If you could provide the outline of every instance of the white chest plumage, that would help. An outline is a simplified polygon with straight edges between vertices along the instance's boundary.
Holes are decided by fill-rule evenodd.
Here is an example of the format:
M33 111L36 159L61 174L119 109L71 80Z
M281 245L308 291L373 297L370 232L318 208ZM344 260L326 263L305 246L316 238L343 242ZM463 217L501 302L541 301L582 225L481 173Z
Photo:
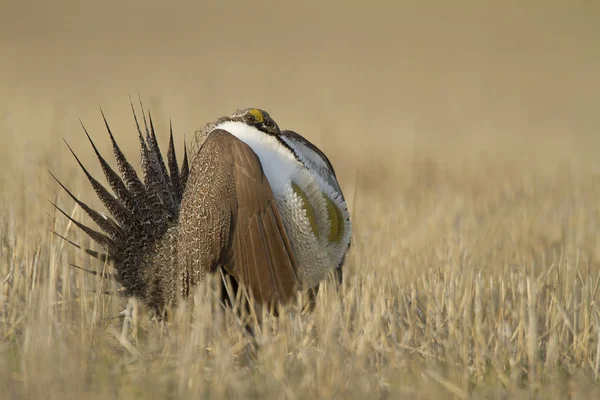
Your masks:
M226 121L215 127L229 132L250 146L259 158L265 174L272 189L298 264L298 275L303 289L312 288L324 279L327 273L340 265L350 240L351 227L346 206L341 195L337 192L339 186L333 187L329 179L318 174L318 168L309 168L297 159L290 149L281 144L278 139L242 122L234 121ZM329 234L319 234L330 232L334 222L344 224L340 229L341 237L333 241ZM333 204L341 216L340 221L332 221L330 208ZM319 162L313 152L307 152L306 158L310 157L310 162L305 162L310 166ZM297 152L303 151L291 143L287 143ZM308 214L309 207L313 216L312 222ZM326 200L325 195L330 201Z

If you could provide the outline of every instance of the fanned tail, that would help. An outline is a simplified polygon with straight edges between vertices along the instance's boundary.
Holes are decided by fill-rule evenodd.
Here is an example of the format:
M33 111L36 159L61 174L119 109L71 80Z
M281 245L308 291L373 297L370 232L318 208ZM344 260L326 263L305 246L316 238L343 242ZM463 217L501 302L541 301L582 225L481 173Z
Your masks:
M74 219L52 202L53 206L102 247L105 253L83 248L67 238L55 233L60 237L98 260L113 262L117 272L114 278L124 286L125 294L143 297L148 293L148 265L148 258L157 244L177 221L179 214L179 210L189 171L187 150L184 145L184 155L181 167L178 166L173 137L172 125L170 124L169 146L166 165L161 153L150 113L146 114L140 100L145 136L142 131L132 102L131 106L139 137L143 181L139 178L137 173L120 148L102 110L100 111L111 142L118 172L112 169L100 152L83 124L83 129L93 149L110 189L106 187L90 174L72 148L67 144L68 148L83 171L99 199L110 215L93 209L74 195L54 174L50 174L66 192L69 196L90 218L101 230L95 230ZM96 271L85 270L92 273Z

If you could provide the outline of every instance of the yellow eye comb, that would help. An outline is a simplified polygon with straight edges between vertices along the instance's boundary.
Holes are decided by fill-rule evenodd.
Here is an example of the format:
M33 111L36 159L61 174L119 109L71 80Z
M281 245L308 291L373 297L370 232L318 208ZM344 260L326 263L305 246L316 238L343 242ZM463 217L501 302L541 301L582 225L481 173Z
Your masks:
M256 109L253 109L248 112L253 115L260 123L264 122L264 116L262 112L260 110Z

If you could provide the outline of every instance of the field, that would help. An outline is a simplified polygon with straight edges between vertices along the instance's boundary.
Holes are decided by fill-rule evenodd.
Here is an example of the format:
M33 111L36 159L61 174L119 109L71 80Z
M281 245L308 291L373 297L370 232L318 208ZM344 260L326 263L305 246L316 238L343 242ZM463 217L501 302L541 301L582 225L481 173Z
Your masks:
M498 2L391 2L269 3L265 1L167 5L157 1L80 3L69 0L28 4L0 0L0 315L0 397L4 399L191 398L389 399L480 398L600 398L600 77L600 7L592 1ZM254 339L244 334L233 314L218 307L209 281L199 287L190 304L181 305L167 325L158 324L135 300L118 296L118 285L70 266L101 270L105 267L50 233L53 229L82 246L91 242L50 206L51 199L82 221L90 222L46 172L50 170L87 203L100 205L62 139L74 148L92 173L101 174L78 120L83 122L103 153L110 156L110 144L97 107L101 105L124 152L139 166L136 134L128 98L139 94L152 112L164 152L172 119L178 150L206 123L238 108L259 107L268 110L281 127L297 130L323 149L334 165L352 213L354 242L345 266L345 280L339 292L325 286L312 313L302 313L292 306L284 318L268 318ZM132 310L132 318L118 317L123 309Z

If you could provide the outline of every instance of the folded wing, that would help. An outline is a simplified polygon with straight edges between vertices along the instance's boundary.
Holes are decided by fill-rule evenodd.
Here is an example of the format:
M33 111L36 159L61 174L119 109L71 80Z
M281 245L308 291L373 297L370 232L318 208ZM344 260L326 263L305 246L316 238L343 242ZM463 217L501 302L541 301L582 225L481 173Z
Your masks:
M223 129L211 132L194 159L181 205L178 238L178 257L182 288L185 296L190 286L200 281L206 271L212 272L221 266L240 283L250 290L256 300L267 303L288 301L295 293L297 288L296 263L270 186L263 172L259 159L250 147Z

